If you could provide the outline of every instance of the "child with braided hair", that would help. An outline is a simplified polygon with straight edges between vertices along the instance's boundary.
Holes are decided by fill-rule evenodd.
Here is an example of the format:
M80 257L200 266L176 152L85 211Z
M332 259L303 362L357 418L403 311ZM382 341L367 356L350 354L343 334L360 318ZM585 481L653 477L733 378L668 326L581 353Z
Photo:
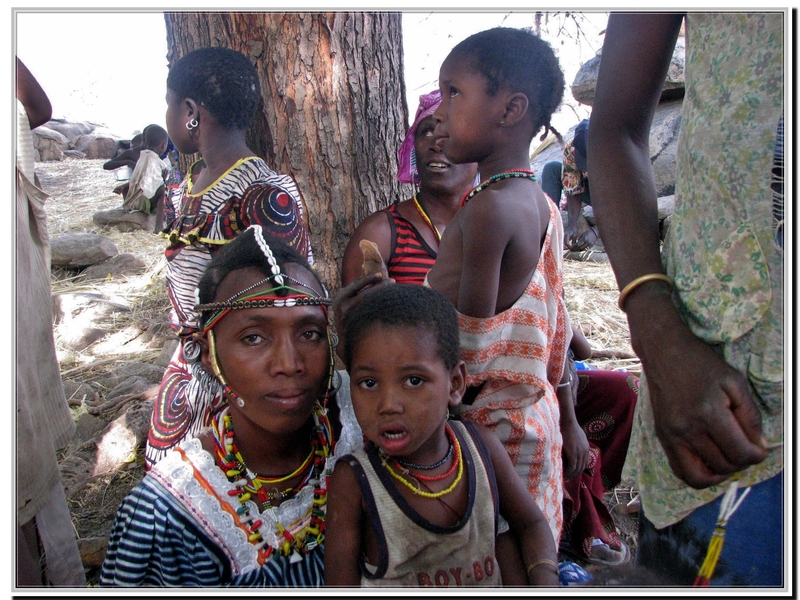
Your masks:
M198 153L203 157L192 164L184 181L164 202L165 227L162 233L167 239L167 285L173 308L171 316L172 326L181 341L165 373L155 403L146 451L147 467L153 466L174 445L208 425L209 412L222 401L218 396L209 397L198 384L197 355L198 313L194 310L196 286L207 264L221 248L252 224L258 224L295 249L311 263L312 259L302 201L295 184L289 176L276 173L249 149L245 138L261 98L259 81L255 67L245 55L227 48L211 47L190 52L171 66L167 81L167 102L166 123L170 138L181 155Z
M303 257L254 225L224 247L212 261L199 284L200 346L201 385L224 400L210 415L211 426L168 452L124 500L117 513L101 575L101 586L322 586L328 479L337 460L362 445L362 435L352 410L346 373L334 372L333 353L335 338L328 328L327 307L331 301L323 285Z
M458 310L462 356L466 363L468 391L458 410L462 418L487 426L498 435L523 481L547 519L556 542L561 534L563 493L559 399L555 392L561 381L568 385L565 364L570 328L563 297L562 263L563 229L557 207L546 198L529 167L529 151L532 138L540 131L553 131L549 121L563 96L564 79L552 47L529 31L497 27L468 37L454 48L441 66L439 80L443 100L434 114L443 152L452 163L477 162L481 183L464 197L462 206L443 234L436 262L426 278L427 284L444 294Z

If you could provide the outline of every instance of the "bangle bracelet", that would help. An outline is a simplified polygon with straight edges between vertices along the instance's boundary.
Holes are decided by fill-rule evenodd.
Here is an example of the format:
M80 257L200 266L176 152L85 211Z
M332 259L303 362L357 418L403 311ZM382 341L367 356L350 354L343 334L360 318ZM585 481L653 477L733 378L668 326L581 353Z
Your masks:
M565 382L560 383L555 387L558 388L556 389L570 386L572 382L572 376L573 375L569 374L569 379Z
M674 287L674 284L671 278L664 274L660 273L651 273L638 277L631 281L624 287L620 293L618 301L618 306L624 313L624 303L631 292L641 285L647 282L657 280L666 282L669 286L671 291Z
M530 564L527 568L527 573L530 578L531 571L536 567L540 565L547 565L553 568L558 575L559 569L558 565L555 561L548 559L539 559Z

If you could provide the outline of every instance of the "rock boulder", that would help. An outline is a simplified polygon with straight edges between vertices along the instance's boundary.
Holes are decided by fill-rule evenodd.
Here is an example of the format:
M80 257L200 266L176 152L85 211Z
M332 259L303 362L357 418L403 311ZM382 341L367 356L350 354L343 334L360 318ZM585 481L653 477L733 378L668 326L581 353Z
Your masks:
M51 240L51 265L69 268L81 268L96 264L118 254L118 249L110 239L102 235L91 233L75 233L64 235Z

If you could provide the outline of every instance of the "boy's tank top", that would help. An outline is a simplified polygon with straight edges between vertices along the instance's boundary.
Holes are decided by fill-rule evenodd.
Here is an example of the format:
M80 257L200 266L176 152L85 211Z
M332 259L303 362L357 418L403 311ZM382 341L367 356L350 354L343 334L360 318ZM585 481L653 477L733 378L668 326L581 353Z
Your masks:
M373 444L345 458L353 468L359 481L370 524L375 531L379 546L379 558L377 566L361 562L362 587L388 586L393 587L416 586L445 587L501 586L500 572L495 556L495 540L497 528L497 491L493 468L482 440L472 424L449 421L461 445L469 496L465 515L454 526L438 526L426 520L403 498Z

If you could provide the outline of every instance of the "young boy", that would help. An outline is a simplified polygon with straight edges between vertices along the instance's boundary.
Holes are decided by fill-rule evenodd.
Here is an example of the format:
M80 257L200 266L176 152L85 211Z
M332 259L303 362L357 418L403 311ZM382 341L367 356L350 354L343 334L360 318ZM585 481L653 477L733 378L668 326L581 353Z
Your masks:
M439 81L443 99L434 116L439 122L434 135L441 135L444 154L454 163L478 162L481 184L465 196L461 209L445 231L435 265L428 275L427 284L444 294L459 311L462 356L466 363L468 391L459 415L493 430L504 444L520 477L548 520L554 538L558 541L562 523L561 505L563 492L558 400L554 388L569 375L564 370L570 328L562 296L561 255L563 232L559 212L543 193L529 167L529 149L534 134L552 129L549 119L563 97L564 78L550 45L528 31L498 27L469 37L454 48L441 67Z
M165 181L169 171L159 156L166 150L168 142L168 135L166 130L156 125L150 125L145 132L145 147L141 152L126 189L122 190L124 200L123 207L126 211L140 211L149 214L156 214L156 222L154 230L159 231L161 221L160 216L162 210L161 201L164 195Z
M330 480L325 559L326 585L353 586L471 586L500 585L504 579L519 581L516 564L527 565L527 584L558 586L555 543L543 515L516 474L506 452L493 433L480 426L448 420L448 408L458 406L466 386L464 362L460 360L457 314L450 303L440 294L422 286L397 284L371 289L348 314L345 335L345 362L351 377L351 393L356 416L368 443L364 449L340 459ZM522 556L498 565L495 543L499 522L507 522L521 549Z

